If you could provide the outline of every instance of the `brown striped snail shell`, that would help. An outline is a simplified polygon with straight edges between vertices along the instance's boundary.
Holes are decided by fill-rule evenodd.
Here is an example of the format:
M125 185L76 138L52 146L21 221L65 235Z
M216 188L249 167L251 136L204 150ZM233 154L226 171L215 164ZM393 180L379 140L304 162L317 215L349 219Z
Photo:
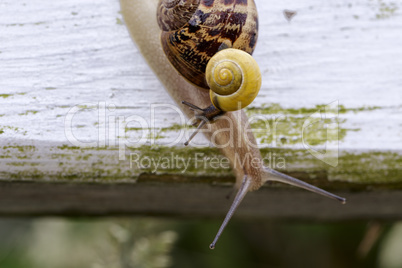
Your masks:
M206 89L210 88L206 82L205 77L206 66L209 61L217 52L223 48L229 48L240 49L252 55L256 45L258 34L258 16L255 4L253 0L161 0L158 5L157 18L159 26L162 31L161 36L161 42L164 52L171 63L181 75L193 84Z

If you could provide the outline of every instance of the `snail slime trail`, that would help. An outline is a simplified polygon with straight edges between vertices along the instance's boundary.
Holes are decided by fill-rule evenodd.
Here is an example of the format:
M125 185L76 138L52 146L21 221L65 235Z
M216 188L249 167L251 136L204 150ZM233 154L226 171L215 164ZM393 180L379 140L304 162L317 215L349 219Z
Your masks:
M120 0L124 19L132 37L149 64L163 83L166 89L176 102L181 104L183 111L189 117L192 110L195 116L193 124L197 129L186 143L187 146L199 130L208 124L210 131L203 133L207 138L219 147L221 151L230 161L236 176L236 186L238 191L224 221L209 248L214 248L225 227L248 191L258 190L266 181L277 181L308 190L345 203L346 199L333 194L297 179L264 166L261 155L243 109L255 99L261 86L261 75L258 65L252 56L258 37L258 15L254 0L161 0L138 1ZM149 17L156 14L157 18L155 24L149 23ZM229 128L234 128L230 133L222 132L218 135L213 134ZM153 33L160 28L160 42L155 41L158 37ZM145 31L140 27L146 24L149 28ZM255 159L259 159L258 164L253 163ZM237 141L231 144L230 140ZM225 120L219 119L224 116Z

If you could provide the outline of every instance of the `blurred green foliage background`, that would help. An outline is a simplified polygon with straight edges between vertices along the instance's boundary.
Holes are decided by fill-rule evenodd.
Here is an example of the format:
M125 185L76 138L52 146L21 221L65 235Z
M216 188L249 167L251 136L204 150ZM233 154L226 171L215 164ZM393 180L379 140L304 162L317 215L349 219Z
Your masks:
M133 218L73 218L0 218L0 267L15 268L51 268L88 267L92 268L167 267L340 267L402 267L402 223L355 222L341 223L329 223L269 221L233 220L219 241L215 250L210 250L208 246L219 227L221 222L216 220L206 220L137 217Z

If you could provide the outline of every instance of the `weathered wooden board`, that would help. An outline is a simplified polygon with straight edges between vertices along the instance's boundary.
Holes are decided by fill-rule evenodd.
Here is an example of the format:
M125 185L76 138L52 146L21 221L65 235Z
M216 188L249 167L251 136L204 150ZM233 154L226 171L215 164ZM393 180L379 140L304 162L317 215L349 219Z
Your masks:
M0 182L1 200L0 214L8 216L34 216L55 215L78 216L144 215L152 215L194 217L218 217L224 215L232 201L224 197L230 191L228 187L216 186L198 183L168 183L110 184L19 182L10 183ZM337 191L337 193L348 196L350 202L344 206L332 201L313 194L295 189L284 189L280 187L269 188L264 186L261 190L250 193L236 212L236 217L255 219L273 219L332 220L366 220L370 219L387 220L402 219L402 213L400 206L402 199L402 191L370 191L356 192L352 194L348 191Z
M124 25L118 1L104 0L93 3L78 1L32 1L24 2L3 0L0 4L0 177L4 182L1 187L2 194L15 193L20 187L17 181L44 182L92 182L133 183L129 190L150 180L167 183L178 180L184 184L175 195L195 194L187 190L192 187L199 188L200 199L210 191L219 194L226 194L229 187L208 187L192 184L191 180L211 184L225 184L231 181L231 171L224 159L199 135L190 149L182 146L188 132L185 126L188 120L181 115L132 42ZM358 198L358 193L371 189L401 189L402 143L402 53L402 3L394 1L341 0L324 3L320 1L261 1L256 1L260 16L260 34L257 48L254 55L263 73L263 83L260 95L248 110L248 114L266 120L254 122L254 129L263 128L264 132L256 132L263 155L270 166L329 189L345 191L356 190L360 191L345 193L346 197ZM303 134L303 124L310 118L320 118L319 112L328 104L339 108L335 121L339 138L337 162L331 166L317 159L305 147L325 152L328 121L321 120ZM8 202L0 203L0 213L24 214L24 207L30 203L30 196L25 194L17 213L7 210L13 195L8 195ZM115 202L107 212L147 213L136 209L119 210ZM268 189L269 194L260 202L276 202L282 199ZM290 22L285 20L283 9L296 10L297 14ZM389 205L384 200L372 214L383 218L381 210ZM309 204L317 200L306 193L298 202ZM41 209L37 204L36 213L63 213L62 204L59 211ZM147 203L147 195L140 195L134 190L139 197L138 202ZM76 198L90 202L83 190ZM81 212L91 214L89 206L83 203ZM102 191L107 191L114 185L101 185ZM300 193L285 187L281 192ZM161 198L156 201L161 205L170 203ZM390 206L399 204L390 196ZM199 206L193 213L205 214ZM35 208L30 208L26 213L35 215ZM33 196L39 188L32 185ZM349 215L360 216L357 209ZM87 184L84 188L88 190L95 185ZM389 218L398 215L390 211ZM211 202L202 203L211 208ZM367 192L368 199L375 197ZM318 210L324 213L325 206Z

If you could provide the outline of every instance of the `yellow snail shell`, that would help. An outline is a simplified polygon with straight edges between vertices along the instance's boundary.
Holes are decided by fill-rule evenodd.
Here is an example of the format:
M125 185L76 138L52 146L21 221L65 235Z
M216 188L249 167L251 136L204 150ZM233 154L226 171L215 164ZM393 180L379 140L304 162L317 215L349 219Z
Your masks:
M212 103L217 109L228 112L241 109L249 105L257 96L261 85L261 73L258 64L251 55L241 50L235 49L224 49L213 56L210 60L206 68L206 81L210 88L210 96Z

